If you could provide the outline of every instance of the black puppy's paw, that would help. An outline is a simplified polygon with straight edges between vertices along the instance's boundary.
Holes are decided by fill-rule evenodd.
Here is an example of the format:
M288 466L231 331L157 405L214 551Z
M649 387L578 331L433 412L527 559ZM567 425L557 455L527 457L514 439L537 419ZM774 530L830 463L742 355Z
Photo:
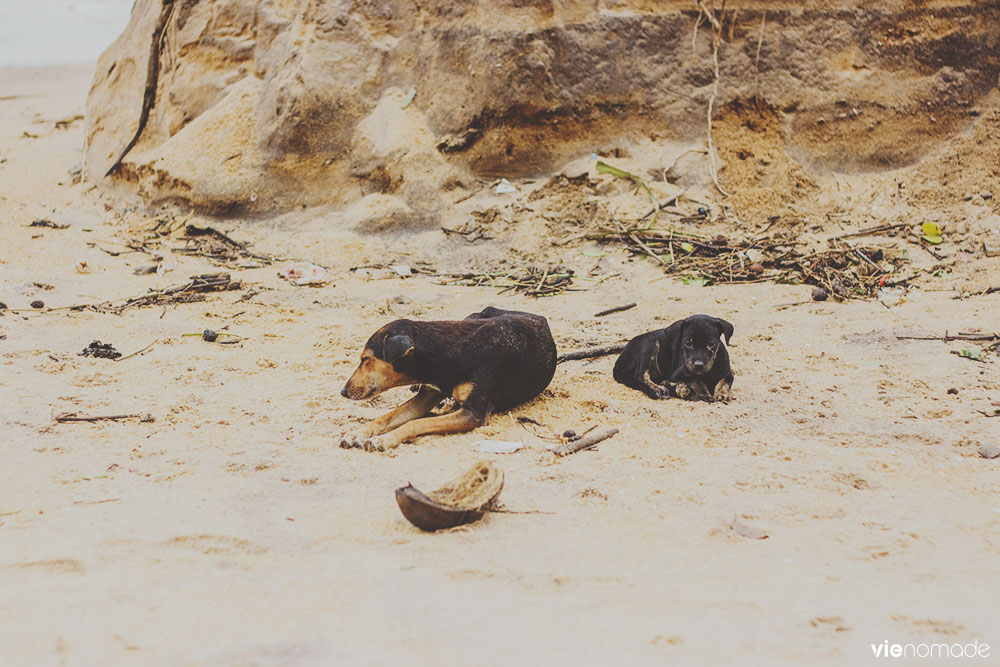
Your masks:
M692 395L692 390L690 386L685 383L677 382L671 382L670 387L678 398L685 399L689 399Z
M659 400L663 400L671 398L671 394L670 390L666 387L658 386L654 386L651 390L652 397Z
M731 384L725 379L718 382L714 389L712 397L714 401L719 402L729 403L731 399Z

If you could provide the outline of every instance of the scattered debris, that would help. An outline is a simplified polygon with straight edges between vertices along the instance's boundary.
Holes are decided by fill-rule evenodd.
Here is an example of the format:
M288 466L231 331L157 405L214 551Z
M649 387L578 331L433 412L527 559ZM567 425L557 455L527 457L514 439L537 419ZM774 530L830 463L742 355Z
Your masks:
M592 434L580 436L570 440L566 443L552 449L552 453L560 457L568 455L583 450L588 449L605 440L619 433L619 429L613 427L604 430L598 431Z
M146 423L155 421L155 419L150 413L140 414L142 413L95 416L79 416L78 413L61 413L54 416L55 421L60 423L69 422L85 422L108 421L114 421L137 418L142 422Z
M1000 444L994 443L987 443L979 445L978 452L981 457L988 459L992 459L1000 457Z
M628 304L607 309L599 312L594 315L595 318L600 317L606 316L612 314L629 310L637 306L637 304L633 302Z
M32 227L41 227L62 230L69 228L69 224L56 223L50 220L44 219L39 219L32 222L27 226Z
M90 307L100 312L112 312L118 314L131 307L143 307L157 305L169 305L181 303L187 303L204 300L204 294L209 292L232 291L242 289L242 284L240 280L232 280L229 273L218 273L192 276L190 282L169 287L162 290L127 299L124 303L116 305L112 302L107 302Z
M395 494L398 505L405 518L416 527L428 532L454 527L473 522L481 518L485 512L494 507L503 486L503 474L492 462L479 461L461 476L435 490L425 494L409 484L396 490Z
M511 441L485 440L480 440L471 445L472 450L480 453L499 454L511 454L515 453L524 447L524 443Z
M755 526L750 525L742 521L740 518L737 517L732 520L731 528L740 536L750 539L761 540L769 538L769 534L764 530Z
M99 341L92 341L78 356L87 356L96 358L117 359L123 355L115 349L112 344L102 343Z
M143 265L133 269L133 274L138 275L148 275L157 273L160 265L158 263L154 264Z
M213 227L200 227L187 223L184 233L186 244L185 248L173 248L173 252L180 254L201 256L207 258L220 265L227 266L239 264L241 268L256 268L274 263L278 259L272 256L256 254L249 250L247 244L239 242ZM249 264L243 260L253 260Z
M210 329L205 329L202 333L202 337L204 341L211 342L215 342L218 338L219 334L214 331Z
M86 260L81 259L75 262L74 267L77 272L81 274L87 274L91 272L91 270Z
M280 277L291 282L295 285L300 286L315 286L327 284L333 280L333 277L327 269L318 265L303 261L289 264L281 268L278 273Z
M908 260L900 249L873 246L854 246L833 238L830 249L803 254L795 249L799 241L764 237L733 243L721 235L712 239L675 229L633 226L627 227L616 221L617 229L609 229L586 235L587 239L601 243L622 242L632 254L650 256L658 262L668 274L679 276L685 283L694 285L752 283L769 281L794 284L803 283L821 287L834 299L874 297L880 288L904 285L909 279L903 278L889 282L888 278L896 274Z
M551 296L569 291L581 291L572 287L574 271L560 267L552 269L542 269L535 267L529 267L525 269L512 269L502 273L476 273L438 274L439 284L446 285L459 285L479 287L486 286L500 288L500 294L511 290L534 297Z
M45 303L41 300L35 300L30 303L31 308L38 309L46 308L45 307Z

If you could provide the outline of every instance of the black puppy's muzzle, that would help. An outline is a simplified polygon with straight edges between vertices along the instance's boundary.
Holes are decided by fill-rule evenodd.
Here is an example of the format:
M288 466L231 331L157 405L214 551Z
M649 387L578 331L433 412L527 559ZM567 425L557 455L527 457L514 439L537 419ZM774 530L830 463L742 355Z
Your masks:
M714 355L704 358L706 355L699 355L699 357L685 359L684 364L691 373L695 375L705 374L711 370L714 364Z

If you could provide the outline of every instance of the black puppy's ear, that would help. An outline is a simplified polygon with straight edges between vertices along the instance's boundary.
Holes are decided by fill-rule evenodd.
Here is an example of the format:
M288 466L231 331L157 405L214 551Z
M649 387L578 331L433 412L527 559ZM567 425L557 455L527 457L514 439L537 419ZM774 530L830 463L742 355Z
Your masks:
M719 318L713 318L714 322L720 329L720 334L724 335L726 344L729 344L731 336L734 334L734 326L727 321Z
M408 336L404 334L388 336L384 341L383 357L386 362L392 363L412 353L414 348L412 339Z

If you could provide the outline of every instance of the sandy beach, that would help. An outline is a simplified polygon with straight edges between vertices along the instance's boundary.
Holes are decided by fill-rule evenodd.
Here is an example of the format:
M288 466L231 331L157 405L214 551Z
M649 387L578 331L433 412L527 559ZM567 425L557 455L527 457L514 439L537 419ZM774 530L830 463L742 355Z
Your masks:
M464 261L461 249L446 257L438 229L393 239L344 231L317 211L300 220L219 220L171 209L153 209L79 181L83 108L93 66L0 69L0 297L0 420L6 462L0 469L0 653L10 665L649 664L875 664L873 643L988 643L1000 655L996 582L1000 552L1000 460L980 457L979 445L1000 442L1000 419L986 417L1000 399L996 354L977 361L957 355L970 343L896 338L996 328L1000 293L956 299L971 284L998 283L996 258L940 276L889 309L875 300L777 305L810 300L808 285L693 286L665 277L659 267L616 246L602 246L609 279L555 297L536 299L495 289L441 285L430 275L367 281L348 269L377 261ZM698 311L724 317L736 326L730 349L737 380L730 405L651 400L611 381L612 357L563 363L544 394L472 433L419 439L386 455L339 449L337 435L407 399L401 388L363 404L338 395L370 333L393 318L456 319L489 305L545 314L561 350L617 342ZM392 492L409 482L429 490L481 458L469 446L484 438L525 442L514 455L491 456L504 471L503 512L449 532L424 534L402 519ZM263 253L321 263L335 274L329 286L297 287L277 277L277 267L223 269L200 256L170 252L184 242L164 239L162 274L134 275L151 257L124 245L160 220L212 225ZM224 269L248 289L209 294L205 301L108 313L58 308L126 298ZM540 435L614 425L621 433L590 451L555 460ZM586 276L596 244L560 250L562 262ZM152 415L152 419L56 423L60 413ZM118 361L79 356L97 339L131 357ZM196 335L206 328L239 335L239 345L209 344ZM748 540L732 529L734 518L768 535ZM598 319L594 313L632 300L637 308ZM967 204L1000 214L995 199ZM914 245L914 263L934 264ZM30 227L43 218L68 228ZM496 196L487 188L469 207Z

